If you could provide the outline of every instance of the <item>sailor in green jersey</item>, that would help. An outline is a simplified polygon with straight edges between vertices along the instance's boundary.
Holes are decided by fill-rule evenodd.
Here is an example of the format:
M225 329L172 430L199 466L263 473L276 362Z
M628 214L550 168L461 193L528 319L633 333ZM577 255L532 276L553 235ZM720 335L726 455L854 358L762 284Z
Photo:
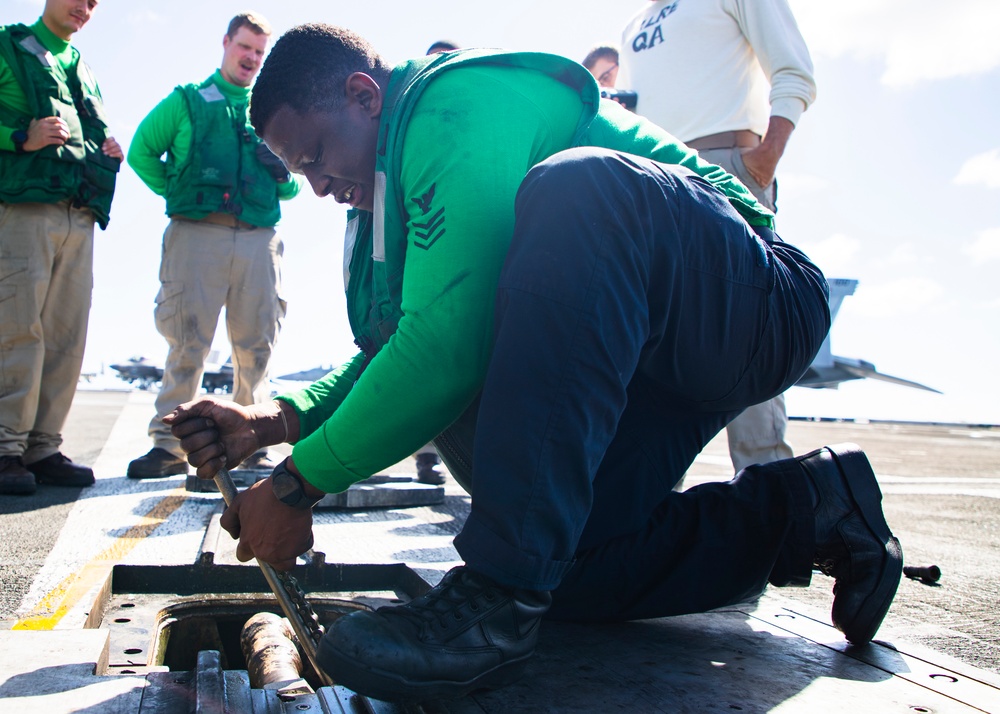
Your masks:
M140 123L129 149L128 162L149 188L166 199L166 212L171 219L164 234L159 293L154 314L157 328L168 342L168 354L149 432L154 448L128 465L128 477L140 479L187 473L187 464L177 441L161 418L197 394L220 313L225 306L227 332L232 348L234 401L245 406L270 399L266 373L286 309L281 290L282 241L274 229L280 218L279 201L297 196L300 184L258 138L248 120L249 87L265 54L272 29L261 16L245 12L232 19L223 40L222 66L204 82L178 86ZM264 448L249 457L245 468L274 468Z
M60 452L61 436L81 372L91 305L94 221L104 229L108 222L117 174L124 154L110 132L96 79L69 40L88 23L98 0L46 0L42 16L33 25L13 24L0 27L0 375L0 494L31 494L39 484L86 487L94 483L93 470L73 462Z
M658 127L599 97L597 85L584 67L553 55L466 50L408 62L391 70L363 38L327 24L296 27L277 42L253 91L251 118L263 139L293 172L305 174L315 192L351 206L345 273L350 324L364 353L312 386L250 409L211 399L185 404L166 419L203 478L268 443L294 442L293 455L232 503L221 524L240 540L236 554L287 569L311 544L311 507L319 498L398 460L429 437L472 498L472 510L454 544L465 562L412 603L338 618L320 644L319 661L339 683L378 699L423 701L511 683L520 676L533 653L542 616L580 621L615 621L705 611L759 595L766 585L807 584L815 566L837 578L832 621L857 645L871 639L889 608L901 575L901 551L883 519L877 482L863 453L849 444L742 470L732 482L703 484L681 493L671 490L703 446L742 409L785 390L807 368L829 328L826 281L805 255L773 234L773 217L739 182Z

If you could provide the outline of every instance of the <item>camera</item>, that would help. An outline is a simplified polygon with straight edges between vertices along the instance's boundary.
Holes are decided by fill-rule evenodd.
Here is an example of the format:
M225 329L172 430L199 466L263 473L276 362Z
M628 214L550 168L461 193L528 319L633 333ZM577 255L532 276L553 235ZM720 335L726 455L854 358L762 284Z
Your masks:
M627 109L634 110L637 103L637 93L633 91L610 88L601 88L600 97L610 99L620 103Z

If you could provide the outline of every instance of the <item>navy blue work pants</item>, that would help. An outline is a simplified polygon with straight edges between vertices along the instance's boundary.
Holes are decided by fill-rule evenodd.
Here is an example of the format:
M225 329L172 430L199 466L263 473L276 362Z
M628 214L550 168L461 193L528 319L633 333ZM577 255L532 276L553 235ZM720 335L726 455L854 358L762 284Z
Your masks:
M496 344L482 395L475 440L471 514L454 544L469 566L513 587L554 591L553 617L580 620L629 619L704 611L758 595L767 583L809 582L814 523L803 478L794 460L744 470L732 482L700 485L680 494L671 490L706 443L745 407L782 393L806 370L830 324L825 279L800 251L789 245L762 239L711 184L683 168L597 148L563 151L530 170L518 193L513 241L500 279L496 309Z

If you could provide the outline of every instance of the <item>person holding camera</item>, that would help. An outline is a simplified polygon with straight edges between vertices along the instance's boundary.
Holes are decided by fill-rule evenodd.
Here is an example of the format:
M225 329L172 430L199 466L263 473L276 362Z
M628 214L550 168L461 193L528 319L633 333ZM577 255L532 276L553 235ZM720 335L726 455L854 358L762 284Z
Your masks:
M258 14L247 12L233 18L223 39L224 52L221 67L205 81L177 87L147 115L138 128L128 153L128 163L153 192L165 197L170 221L164 233L159 292L154 313L158 331L166 338L169 348L162 384L149 430L154 448L129 464L127 476L138 479L187 473L188 467L179 443L161 418L197 395L221 309L225 306L234 370L234 402L246 406L268 399L267 370L286 308L281 295L281 261L284 245L274 229L280 217L279 201L295 197L302 185L256 135L248 119L249 88L262 64L271 33L269 23ZM274 467L263 449L245 460L244 468L269 469Z
M590 50L581 63L597 81L600 89L600 96L615 101L628 110L634 110L636 105L636 95L633 91L615 89L615 85L619 66L619 53L617 48L609 45L598 45Z
M637 93L636 111L699 152L700 157L733 173L765 207L776 212L776 168L799 118L815 99L816 87L810 54L786 0L723 0L711 3L694 3L681 0L657 0L646 3L631 19L622 33L618 85ZM727 427L730 455L736 472L749 465L791 457L793 452L785 437L787 420L783 394L748 408Z

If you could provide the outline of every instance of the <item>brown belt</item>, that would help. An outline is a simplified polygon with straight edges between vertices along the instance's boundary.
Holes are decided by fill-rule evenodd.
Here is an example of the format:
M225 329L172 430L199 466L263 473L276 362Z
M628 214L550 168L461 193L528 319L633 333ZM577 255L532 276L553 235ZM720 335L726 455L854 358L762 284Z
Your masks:
M748 130L737 130L718 133L701 137L685 142L687 146L698 151L729 148L754 148L761 144L761 137L755 133Z
M209 214L202 218L197 219L181 215L176 217L185 220L207 223L233 228L247 230L258 228L252 224L245 222L230 214L215 212Z

